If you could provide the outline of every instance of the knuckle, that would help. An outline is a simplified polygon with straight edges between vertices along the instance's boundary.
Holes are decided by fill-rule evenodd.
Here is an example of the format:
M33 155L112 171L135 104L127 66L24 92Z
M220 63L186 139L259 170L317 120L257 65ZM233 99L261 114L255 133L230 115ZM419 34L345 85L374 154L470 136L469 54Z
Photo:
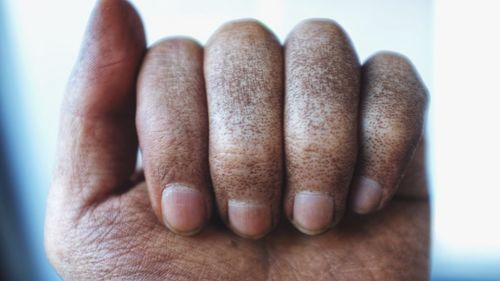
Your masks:
M263 23L255 19L249 18L244 18L246 19L242 19L230 21L223 24L219 30L220 31L240 31L245 30L253 32L267 32L267 29Z
M415 146L416 142L420 139L422 132L422 128L421 123L417 122L409 123L411 121L394 119L387 119L386 120L382 120L373 123L368 126L364 133L364 142L369 144L373 151L386 151L385 155L394 154L398 155L407 150Z
M264 187L272 185L276 182L280 181L282 170L282 161L278 160L282 158L280 149L275 149L256 145L251 148L243 146L239 147L221 149L215 153L211 153L210 159L211 175L216 185L222 183L233 186L233 188L238 189L238 186L242 188L253 186L254 189L260 186Z
M295 42L306 42L311 47L316 46L324 48L330 48L333 46L337 46L340 44L344 44L351 45L347 34L344 30L336 21L330 19L318 18L311 19L307 19L297 24L287 37L285 45L289 45Z
M355 134L353 134L352 130L348 130L344 128L339 128L337 131L326 133L302 135L303 136L288 135L286 138L286 151L293 152L297 155L312 156L323 157L327 155L336 155L337 158L349 159L356 147L356 141Z
M194 39L190 37L184 36L175 36L173 37L168 37L160 40L153 44L150 48L149 52L155 52L162 53L172 51L184 51L194 49L200 49L202 48L201 44Z
M325 18L309 18L311 19L306 19L300 22L294 29L295 30L299 30L308 29L306 30L317 29L322 30L339 33L345 33L343 29L340 24L339 24L335 21L331 19Z
M373 90L374 96L387 97L394 99L398 99L396 104L404 105L408 108L412 107L422 111L426 108L429 99L428 92L409 58L402 54L390 51L379 51L366 61L365 68L365 79L368 79L368 90Z
M274 149L261 145L254 145L256 146L248 147L241 146L237 147L228 147L215 151L211 155L211 159L214 164L224 166L225 168L246 167L254 167L264 165L267 163L276 162L277 156L279 156L278 149Z
M253 47L256 48L256 40L272 41L277 43L278 41L272 32L262 23L254 19L241 19L228 22L222 25L212 36L207 43L207 48L218 43L224 43L224 48L228 48L227 44L232 43L237 44L243 42L252 41Z
M371 58L370 60L377 61L386 62L394 64L399 64L404 65L411 66L412 64L408 57L402 54L397 52L384 50L385 51L379 51L374 54Z

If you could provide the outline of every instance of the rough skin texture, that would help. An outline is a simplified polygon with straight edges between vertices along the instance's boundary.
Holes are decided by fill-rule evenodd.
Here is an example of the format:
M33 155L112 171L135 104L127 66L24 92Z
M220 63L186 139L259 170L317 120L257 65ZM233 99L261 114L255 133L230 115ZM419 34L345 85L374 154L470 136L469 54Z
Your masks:
M168 230L158 217L158 208L154 202L157 189L169 175L163 176L157 173L158 181L144 180L158 164L167 170L170 164L150 162L145 168L151 170L145 174L134 172L138 147L137 128L147 129L147 123L156 118L147 116L147 108L139 118L135 108L143 102L152 106L162 103L142 99L136 104L136 83L146 51L144 33L138 16L128 2L118 0L101 0L98 4L91 20L81 55L69 84L62 112L57 161L47 205L45 241L48 258L64 280L356 280L424 280L428 278L429 221L424 142L420 143L413 158L410 152L399 155L410 162L397 193L384 208L372 215L358 216L348 211L334 229L317 236L300 234L286 219L281 219L272 232L259 240L244 239L232 233L216 215L199 234L191 237L180 236ZM406 89L408 93L393 100L405 110L407 104L426 103L410 93L424 88L405 62L395 55L381 54L368 62L362 88L375 89L370 92L375 97L384 91L376 90L385 85ZM275 149L284 147L275 140L284 137L274 128L282 125L281 111L270 108L283 98L274 94L284 88L276 79L266 80L254 71L254 77L264 91L241 102L262 103L258 116L248 113L244 123L251 128L256 124L266 124L262 131L253 132L266 154L261 156L284 158L283 153ZM233 108L226 104L228 97L211 97L210 93L229 91L223 87L224 77L238 74L237 69L232 73L216 70L220 57L204 65L209 90L208 115L211 107L220 110L210 122L210 128L216 126L223 137L226 132L235 140L239 136L228 111ZM259 50L258 55L266 62L267 72L277 75L283 64L276 56L283 51L265 29L255 22L243 24L252 32L243 31L232 38L236 43L244 39L259 41L267 50ZM417 145L420 134L415 133L421 124L410 117L424 115L409 109L409 115L402 116L376 107L375 113L396 118L395 124L404 129L391 136L412 132L401 139ZM210 187L210 181L203 182L207 168L202 159L196 158L199 151L181 150L184 168L191 163L198 171L190 179L201 188ZM269 178L258 179L274 184L284 181L280 164L273 166L265 161L266 169L254 169ZM201 99L192 92L187 96L170 88L171 94L179 94L177 102L198 105L196 112L203 110ZM178 119L191 128L203 127L207 118L187 118L181 111ZM201 46L183 40L186 53L179 53L178 60L188 53L201 59ZM165 145L149 139L139 130L142 149ZM201 65L193 62L184 66L201 75ZM240 76L235 85L239 87L251 82ZM264 192L269 200L275 200L276 190ZM201 80L193 79L194 89L202 89ZM226 167L215 164L215 173L223 173ZM172 124L160 118L158 125L167 127ZM214 39L208 47L221 51ZM206 128L195 135L202 138L207 132ZM242 189L235 188L234 195L245 194ZM362 110L378 103L362 105ZM178 138L190 136L180 131ZM162 159L163 154L149 153ZM172 62L177 60L173 57L164 57ZM246 48L247 53L256 52L251 48ZM218 149L215 144L210 143L211 149ZM385 92L395 95L399 90ZM155 89L155 85L146 85L138 84ZM397 69L396 73L386 70Z

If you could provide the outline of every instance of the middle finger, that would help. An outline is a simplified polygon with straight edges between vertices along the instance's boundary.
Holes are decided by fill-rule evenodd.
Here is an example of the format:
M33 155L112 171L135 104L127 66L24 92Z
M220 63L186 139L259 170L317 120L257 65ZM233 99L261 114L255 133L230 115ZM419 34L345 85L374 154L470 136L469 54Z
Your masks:
M348 37L341 27L331 20L308 20L298 25L288 37L285 45L286 75L285 122L285 149L287 172L287 186L285 198L285 212L297 228L308 234L317 234L326 230L341 218L345 208L346 197L354 169L357 151L357 123L360 67L357 57Z
M283 68L282 48L275 36L258 22L248 20L232 22L224 25L210 38L205 50L205 63L204 67L207 91L209 120L209 156L210 170L219 213L232 230L244 237L257 238L265 235L278 220L280 205L280 190L282 185L283 171L282 148Z

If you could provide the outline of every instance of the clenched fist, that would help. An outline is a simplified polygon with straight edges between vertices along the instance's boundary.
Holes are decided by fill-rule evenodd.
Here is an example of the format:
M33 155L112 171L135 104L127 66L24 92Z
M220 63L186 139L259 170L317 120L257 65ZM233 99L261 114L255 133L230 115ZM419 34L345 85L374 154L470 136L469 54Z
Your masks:
M310 20L302 22L290 33L283 47L270 31L256 21L244 20L227 23L217 30L204 47L188 38L171 38L160 41L147 49L141 19L127 2L120 0L102 0L97 5L90 22L80 58L69 83L62 111L57 163L48 203L46 226L46 247L50 259L63 278L73 280L417 280L427 279L429 219L423 142L421 138L428 94L411 63L405 57L392 53L377 53L361 66L347 34L334 21ZM138 145L142 154L144 173L135 170Z

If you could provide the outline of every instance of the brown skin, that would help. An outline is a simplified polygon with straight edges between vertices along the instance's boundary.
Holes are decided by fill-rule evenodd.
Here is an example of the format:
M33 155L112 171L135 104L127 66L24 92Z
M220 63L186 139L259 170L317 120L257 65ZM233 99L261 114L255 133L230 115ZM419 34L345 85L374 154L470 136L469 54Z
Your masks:
M256 205L254 213L257 231L250 233L243 233L233 228L239 234L255 238L267 234L273 224L277 224L281 207L280 197L283 180L282 122L283 102L283 58L282 49L276 37L259 23L253 21L243 20L226 24L216 31L205 47L205 74L209 115L210 146L209 151L210 170L218 207L221 218L231 227L231 220L227 210L231 208L231 201L237 204L249 204Z
M399 115L394 130L402 128L400 141L391 140L395 159L408 167L395 197L381 210L369 216L361 216L348 212L334 229L317 236L303 235L286 220L274 221L275 229L262 239L253 241L237 236L224 225L227 221L222 210L221 220L216 216L195 236L185 237L168 230L162 222L161 198L162 186L174 182L182 182L212 198L207 161L214 162L202 151L209 146L200 140L207 138L211 102L221 102L219 123L209 123L230 134L229 141L238 136L232 123L223 112L226 97L210 97L210 91L232 91L218 88L210 83L238 73L219 73L207 63L204 70L208 91L208 107L204 108L201 72L201 47L188 39L169 39L154 46L142 62L146 51L144 36L140 19L128 3L117 0L104 0L99 2L92 19L82 53L71 80L63 107L57 165L48 202L46 225L46 247L49 258L61 276L68 280L423 280L428 279L429 213L423 141L411 158L420 137L422 112L402 115L400 111L411 110L403 106L410 99L395 95L399 92L418 95L423 87L407 61L393 54L378 54L362 70L361 114L372 105L379 104L372 112L388 117L372 119L386 121ZM262 102L264 107L279 101L272 93L280 87L275 80L265 80L256 70L253 77L269 92L261 91L253 102ZM250 198L261 193L225 187L225 178L221 177L215 192ZM137 132L143 152L146 182L140 174L133 175L137 148ZM250 115L245 120L248 127L265 126L264 131L282 122ZM249 33L256 41L269 40L268 31L251 22L245 25L257 30ZM279 50L269 44L263 57L264 62L275 61ZM382 166L380 182L397 184L387 167ZM369 154L371 145L360 146L359 160ZM280 190L268 189L266 198L272 202ZM401 106L397 112L391 111L395 106L383 107L394 101ZM393 91L385 97L379 90L382 86ZM177 110L182 106L193 109L190 114ZM273 109L260 112L273 119ZM361 136L365 135L366 125L357 127ZM272 152L273 142L260 144ZM389 197L396 189L391 186L385 194ZM391 150L387 152L379 156L391 158ZM215 66L223 58L214 58L212 62ZM224 164L214 172L224 172ZM374 97L374 101L367 102L366 96ZM166 62L179 67L165 67ZM426 106L424 97L418 101ZM208 118L203 115L204 109L209 114ZM248 47L247 52L256 52ZM249 59L243 55L238 59ZM136 106L136 85L138 101Z
M319 233L325 231L331 226L339 222L345 211L346 200L354 171L358 147L358 111L360 80L360 66L355 52L346 33L335 22L326 20L309 20L301 23L292 30L285 43L286 66L286 76L285 129L285 144L287 171L287 182L285 202L285 210L287 217L293 221L294 198L297 193L305 191L328 196L333 203L332 214L326 225L309 233ZM319 214L325 210L318 210Z
M191 188L200 192L205 200L204 205L199 211L203 213L202 218L206 222L211 212L211 196L209 171L207 155L208 126L205 87L203 76L203 48L198 44L186 38L178 38L161 41L150 48L145 58L138 81L136 122L143 160L145 174L153 209L160 220L163 218L161 205L163 188L181 185L185 188ZM201 229L196 225L193 229L187 229L188 232L195 232ZM183 233L183 231L169 225L172 230Z
M385 206L397 191L403 175L415 152L422 135L425 111L427 104L427 91L410 62L405 58L397 54L386 52L381 52L369 59L363 66L363 75L362 94L360 110L360 140L361 144L357 164L356 177L354 181L355 188L351 191L355 197L357 190L356 185L361 177L369 178L379 184L381 193L376 200L371 200L370 208L354 208L359 213L366 213L378 210Z

